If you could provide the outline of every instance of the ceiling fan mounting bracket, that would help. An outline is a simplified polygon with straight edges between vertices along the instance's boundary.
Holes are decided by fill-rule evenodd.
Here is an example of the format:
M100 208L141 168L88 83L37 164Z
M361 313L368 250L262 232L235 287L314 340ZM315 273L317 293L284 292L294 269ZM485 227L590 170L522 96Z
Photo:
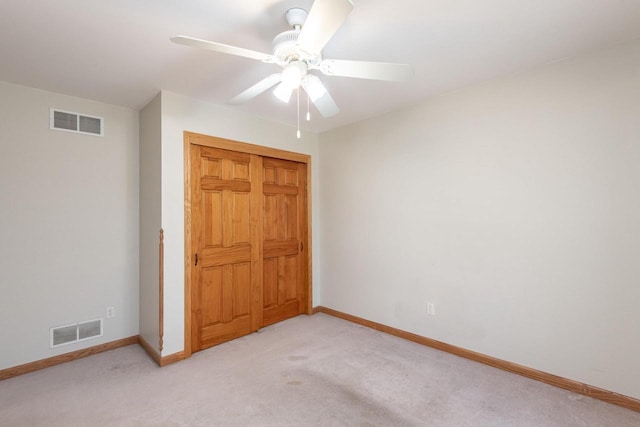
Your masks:
M288 10L285 14L285 18L290 27L294 29L300 30L304 24L308 15L307 11L301 8L292 8Z

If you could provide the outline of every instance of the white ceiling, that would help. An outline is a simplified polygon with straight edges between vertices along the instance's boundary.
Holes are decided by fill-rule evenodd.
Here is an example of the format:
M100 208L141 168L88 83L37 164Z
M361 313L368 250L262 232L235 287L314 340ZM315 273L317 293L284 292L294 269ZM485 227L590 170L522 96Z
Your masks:
M243 106L228 106L224 102L276 70L277 66L249 59L175 45L169 41L169 37L182 34L270 53L272 37L288 28L284 18L285 10L295 6L310 9L313 0L0 0L0 80L123 106L140 109L162 89L294 125L296 121L295 102L285 106L268 91ZM320 76L342 111L337 116L324 120L312 109L313 121L303 124L303 129L319 132L381 114L460 87L528 69L544 63L576 55L640 37L640 0L353 0L354 10L322 52L328 58L408 63L414 68L415 78L406 84Z

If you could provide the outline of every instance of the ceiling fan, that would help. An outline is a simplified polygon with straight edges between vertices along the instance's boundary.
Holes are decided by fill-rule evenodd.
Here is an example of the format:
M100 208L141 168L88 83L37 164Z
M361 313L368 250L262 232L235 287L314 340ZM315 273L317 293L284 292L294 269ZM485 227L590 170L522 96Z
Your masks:
M292 8L286 12L285 17L292 30L282 32L273 39L273 53L269 54L247 49L181 35L169 39L175 43L258 60L280 66L284 70L270 75L228 101L229 104L240 104L248 101L277 85L274 94L284 102L289 102L293 91L301 87L307 93L310 100L323 117L330 117L338 113L339 109L319 77L313 71L317 70L328 76L338 76L389 81L404 81L410 79L413 73L411 67L407 64L328 59L323 58L322 50L347 17L353 8L351 0L315 0L309 12L299 8Z

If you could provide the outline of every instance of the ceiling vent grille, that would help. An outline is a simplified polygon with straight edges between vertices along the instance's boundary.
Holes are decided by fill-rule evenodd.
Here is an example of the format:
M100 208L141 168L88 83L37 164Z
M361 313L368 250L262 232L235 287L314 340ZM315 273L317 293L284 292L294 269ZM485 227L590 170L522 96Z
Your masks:
M64 111L51 108L50 111L50 129L78 133L87 134L97 136L103 136L104 134L103 118L86 115L73 112Z
M103 318L55 327L50 328L50 348L53 348L72 343L100 337L103 335Z

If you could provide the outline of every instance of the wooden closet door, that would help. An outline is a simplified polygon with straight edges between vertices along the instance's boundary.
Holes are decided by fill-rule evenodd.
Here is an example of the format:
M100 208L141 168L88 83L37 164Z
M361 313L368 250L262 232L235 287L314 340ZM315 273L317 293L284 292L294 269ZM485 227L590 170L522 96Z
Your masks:
M306 211L306 164L265 157L263 161L263 260L263 325L265 326L306 312L308 280L307 273L308 269L303 244L306 239L307 228Z
M190 184L192 212L191 218L193 255L191 275L191 347L194 352L249 333L259 326L261 315L261 302L252 297L261 290L260 245L255 242L260 237L261 198L261 157L253 155L191 144L190 154L191 168Z

